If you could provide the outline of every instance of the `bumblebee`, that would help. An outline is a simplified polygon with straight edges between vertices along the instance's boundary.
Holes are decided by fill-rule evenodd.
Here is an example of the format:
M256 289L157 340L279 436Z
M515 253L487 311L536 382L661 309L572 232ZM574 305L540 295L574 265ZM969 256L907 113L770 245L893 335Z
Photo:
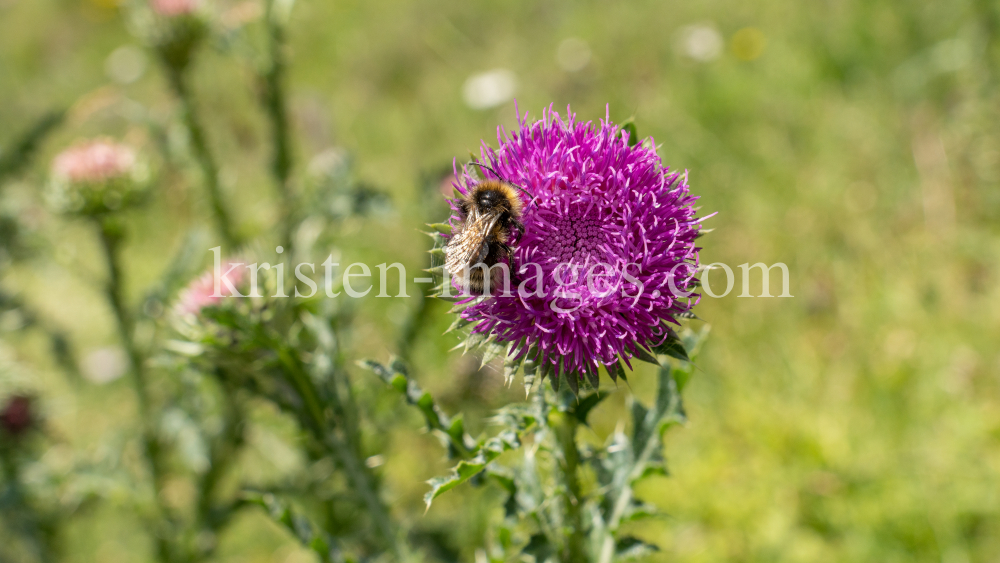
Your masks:
M526 193L524 189L505 180L486 179L472 186L460 200L458 206L463 219L445 248L447 269L454 277L462 289L474 295L485 295L484 273L489 272L489 292L503 284L503 269L493 267L506 262L511 279L516 271L513 265L511 242L513 230L519 238L525 230L520 220L524 204L517 190ZM472 163L478 166L486 168L483 164Z

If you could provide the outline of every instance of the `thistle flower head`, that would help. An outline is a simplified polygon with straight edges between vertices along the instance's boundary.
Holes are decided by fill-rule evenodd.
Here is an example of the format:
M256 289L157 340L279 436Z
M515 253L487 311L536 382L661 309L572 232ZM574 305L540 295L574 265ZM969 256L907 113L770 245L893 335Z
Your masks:
M52 163L50 197L56 208L63 212L87 215L97 215L118 210L136 201L145 187L148 170L131 147L106 138L99 138L82 142L59 153Z
M519 115L519 131L511 132L498 128L498 149L482 146L480 160L505 179L524 188L523 235L512 240L516 287L506 294L495 290L485 299L470 300L460 316L473 324L472 332L512 346L508 354L536 361L545 373L597 380L597 366L606 365L613 378L620 372L619 359L631 367L630 357L650 355L643 349L653 349L667 340L678 317L689 312L701 297L694 292L699 249L695 245L701 222L693 206L698 198L690 194L685 175L664 167L651 139L638 144L608 118L598 123L578 121L568 108L565 119L550 108L534 123ZM456 172L455 188L464 194L477 181L470 166ZM461 215L455 204L452 225L457 225Z
M191 282L179 295L177 305L179 312L187 314L199 314L205 307L218 305L224 297L233 297L238 289L247 279L247 273L246 264L237 260L227 260L222 262L219 271L212 270L206 272Z
M190 14L194 12L201 4L200 0L150 0L150 5L153 11L160 16L171 17Z

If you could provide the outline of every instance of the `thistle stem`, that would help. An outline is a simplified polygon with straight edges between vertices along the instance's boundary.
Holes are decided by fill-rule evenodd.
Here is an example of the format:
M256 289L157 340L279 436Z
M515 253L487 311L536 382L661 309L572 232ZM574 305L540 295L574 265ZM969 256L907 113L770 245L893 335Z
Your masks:
M199 117L188 82L188 75L185 68L178 68L167 66L166 71L170 86L181 106L182 120L189 137L193 154L200 168L211 205L217 228L225 244L231 248L237 247L242 241L234 229L231 217L223 198L219 177L218 166L208 146L204 128Z
M169 529L171 525L169 511L162 501L160 494L165 480L165 474L160 445L155 429L144 356L134 337L134 322L124 302L120 249L124 236L120 222L109 218L97 218L102 247L106 259L108 274L106 296L115 316L120 338L128 356L132 385L138 404L144 458L152 480L155 506L162 523ZM173 560L171 542L164 530L158 530L155 536L157 556L160 561L169 562Z
M0 444L0 465L3 471L5 489L0 489L5 500L5 513L2 521L11 525L11 532L22 531L30 537L35 546L40 561L57 561L55 529L51 520L47 521L44 515L35 511L23 487L20 464L15 458L15 444L13 439L11 442Z
M219 483L234 460L239 449L245 441L244 431L245 419L243 404L236 395L236 391L226 384L226 375L221 368L215 368L217 379L222 386L223 416L223 428L219 436L211 445L208 468L198 481L198 493L196 507L196 534L204 531L213 535L212 540L207 547L195 546L196 561L210 559L214 553L217 543L214 536L229 522L234 511L232 506L224 507L221 514L217 514L217 507L213 502Z
M293 384L302 398L306 414L306 427L311 429L315 437L326 449L334 454L345 472L348 480L365 505L383 539L390 543L397 561L404 563L412 560L412 556L407 546L398 533L387 508L379 498L367 469L361 461L354 445L355 441L332 428L320 405L319 396L312 381L302 366L289 349L279 349L278 356ZM339 403L334 407L338 410L343 410L335 393L333 399Z
M291 145L284 82L286 69L285 48L286 42L284 25L278 21L278 17L274 12L274 0L267 0L265 18L267 29L269 64L262 74L263 84L263 105L271 126L272 152L271 170L281 202L281 242L286 248L291 250L295 203L295 199L290 180L292 168Z
M585 538L582 517L582 507L583 501L578 471L580 461L580 457L576 442L577 419L572 413L554 411L549 414L549 424L555 434L561 453L558 463L563 482L563 491L564 529L565 543L560 552L560 560L565 563L581 563L587 561L585 550Z

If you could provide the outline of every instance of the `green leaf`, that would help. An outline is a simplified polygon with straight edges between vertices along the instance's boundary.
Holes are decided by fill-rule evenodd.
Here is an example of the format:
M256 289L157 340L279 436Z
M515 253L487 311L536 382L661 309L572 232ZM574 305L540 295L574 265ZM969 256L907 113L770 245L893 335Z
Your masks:
M432 274L436 276L443 276L445 267L441 264L432 267L423 269L422 271L428 273Z
M711 326L707 324L701 328L701 330L696 332L690 329L685 330L681 335L682 340L685 348L688 352L691 358L695 358L700 351L701 347L707 338L711 330Z
M637 538L630 536L626 536L616 540L615 553L615 561L625 561L637 559L651 555L653 553L660 551L659 547L645 542Z
M437 434L452 457L466 458L471 455L469 444L473 441L464 431L464 424L459 416L452 419L439 407L430 393L421 389L419 385L408 376L405 366L401 360L394 358L387 367L373 360L365 360L358 362L359 366L374 372L391 387L404 396L408 404L416 406L424 417L429 430Z
M559 392L560 382L560 371L549 362L544 362L541 367L541 374L543 382L547 378L549 379L551 387L555 392Z
M636 128L635 123L633 118L629 118L621 124L621 130L628 133L628 144L630 147L635 145L639 143L639 139Z
M662 343L651 349L655 354L662 355L666 355L680 360L689 362L691 361L683 343L676 333L668 328L668 336Z
M530 395L530 392L536 379L537 367L538 367L534 360L526 360L524 363L523 380L523 384L526 392L526 396Z
M579 398L578 402L573 408L573 413L580 423L586 425L588 424L587 418L592 409L598 405L601 401L610 396L610 392L602 394L598 392L594 391Z
M627 382L626 374L620 360L616 360L614 364L608 364L604 366L609 376L612 380L617 386L617 381L619 377L623 380Z
M506 470L501 470L494 466L490 466L485 471L487 476L505 490L508 496L505 502L505 518L512 519L517 517L518 511L517 493L518 489L516 481L513 475Z
M639 345L635 345L632 357L651 364L659 366L660 362L656 358L643 348Z
M585 373L589 384L592 389L597 390L599 387L599 375L597 366L589 363L585 365Z
M556 555L556 549L549 541L547 537L543 534L535 534L530 537L528 544L522 549L522 553L533 557L536 563L544 563L550 560L554 560Z
M450 224L444 223L434 223L426 225L438 233L446 235L452 235L452 228Z
M664 516L655 505L639 501L633 499L629 504L624 513L621 522L623 523L655 518Z
M506 352L506 355L504 359L504 381L507 386L511 385L526 356L524 355L518 355L515 350L516 343L511 343Z
M428 510L434 499L457 486L465 482L485 469L487 465L505 452L520 447L520 440L515 432L508 430L503 430L500 434L485 441L473 453L471 459L460 461L453 469L451 475L432 479L428 481L432 489L426 494L424 499Z
M579 373L575 371L571 370L572 371L563 371L566 380L574 395L579 395L579 385L581 378Z
M463 342L464 349L463 353L467 353L484 345L492 339L492 334L488 335L481 333L471 333Z
M334 544L335 540L302 514L294 510L290 504L280 499L273 493L253 491L244 491L242 495L244 502L262 507L273 521L284 527L296 537L302 545L314 551L324 563L333 563L337 558L337 550Z
M647 419L649 418L649 410L637 400L632 399L631 410L633 426L633 431L632 442L635 447L641 448L648 439Z
M494 342L489 342L483 346L484 350L480 366L482 368L495 359L506 356L507 346L505 345Z
M633 446L637 456L632 471L633 479L637 480L649 475L667 473L662 454L662 435L669 426L684 421L684 414L680 396L670 365L663 365L659 371L659 382L656 400L652 409L648 409L635 400L632 404L633 426Z

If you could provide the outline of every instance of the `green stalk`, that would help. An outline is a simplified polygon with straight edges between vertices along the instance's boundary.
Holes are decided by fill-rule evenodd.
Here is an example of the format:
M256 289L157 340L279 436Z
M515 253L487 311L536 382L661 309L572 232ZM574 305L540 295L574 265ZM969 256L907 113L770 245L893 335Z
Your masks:
M144 355L134 339L134 322L124 302L120 250L124 235L120 223L110 218L97 218L102 248L105 254L108 273L106 296L115 316L120 338L129 358L131 380L138 405L144 457L151 476L154 492L154 500L163 528L156 531L155 538L158 560L165 562L173 561L172 545L169 538L172 525L169 511L162 501L160 494L166 479L160 444L156 434L150 397L148 389L148 379Z
M553 411L549 414L549 425L553 430L559 446L561 455L558 460L560 474L563 481L562 499L565 519L563 523L565 543L560 551L560 560L565 563L582 563L587 561L585 549L585 538L583 526L582 511L583 500L578 471L579 471L580 457L576 442L578 421L572 413Z
M279 195L281 199L282 215L280 223L282 227L281 240L286 249L291 249L295 202L290 180L292 167L291 145L284 82L287 64L285 57L286 41L284 25L278 21L278 17L274 12L274 0L267 0L265 18L267 29L269 64L262 74L263 82L263 105L271 127L272 150L271 171Z
M278 356L294 386L302 398L307 415L306 426L311 428L317 441L334 454L342 466L351 485L360 496L384 540L390 542L397 561L403 563L413 560L408 548L397 532L387 509L379 498L366 468L360 460L350 440L343 437L335 429L331 429L321 407L317 392L309 376L288 348L280 347L278 352ZM342 405L337 404L336 409L342 409Z
M188 75L185 68L177 68L167 65L166 72L172 90L181 105L182 119L188 134L193 154L201 170L217 227L226 245L234 249L242 242L234 229L231 217L223 198L219 177L218 166L208 146L204 128L199 117L187 79Z
M223 384L222 397L224 405L223 428L221 433L211 446L208 469L198 481L198 494L196 506L196 534L204 531L213 535L213 541L206 547L200 548L195 545L196 561L211 559L217 544L214 537L230 520L234 511L234 506L226 506L220 514L215 513L217 507L213 502L217 488L229 467L234 462L239 449L245 441L244 431L245 415L241 401L236 396L236 390L225 384L226 376L220 368L216 368L217 380Z
M36 549L40 561L47 562L57 560L56 554L54 521L45 522L45 517L35 512L23 489L21 474L21 467L15 458L14 443L18 438L13 438L10 443L0 444L0 462L2 466L6 486L6 490L0 490L3 494L5 501L5 509L6 513L2 518L11 524L11 532L18 528L30 537Z

